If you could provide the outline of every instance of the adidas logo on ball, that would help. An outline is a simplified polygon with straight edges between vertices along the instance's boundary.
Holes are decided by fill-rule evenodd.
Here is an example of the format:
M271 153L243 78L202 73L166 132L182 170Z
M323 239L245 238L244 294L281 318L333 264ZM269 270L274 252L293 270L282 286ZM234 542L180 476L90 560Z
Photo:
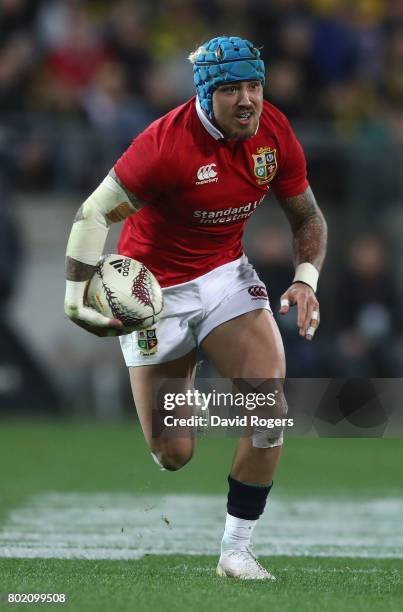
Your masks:
M130 259L124 258L116 260L110 262L110 265L114 267L118 273L126 277L129 275L130 265Z

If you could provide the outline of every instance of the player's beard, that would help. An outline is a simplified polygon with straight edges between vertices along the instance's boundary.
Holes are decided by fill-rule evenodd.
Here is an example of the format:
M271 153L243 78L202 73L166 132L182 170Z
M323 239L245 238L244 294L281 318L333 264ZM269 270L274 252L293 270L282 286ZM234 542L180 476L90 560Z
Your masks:
M232 116L228 121L223 122L222 125L218 124L218 126L223 132L227 139L231 140L235 140L242 141L247 139L253 136L256 132L258 127L259 119L259 115L257 112L253 112L247 124L244 125L240 124L237 118L237 115Z
M247 139L251 137L256 133L258 125L258 118L254 118L255 120L251 122L250 126L245 126L240 129L237 130L233 138L237 140L242 141Z

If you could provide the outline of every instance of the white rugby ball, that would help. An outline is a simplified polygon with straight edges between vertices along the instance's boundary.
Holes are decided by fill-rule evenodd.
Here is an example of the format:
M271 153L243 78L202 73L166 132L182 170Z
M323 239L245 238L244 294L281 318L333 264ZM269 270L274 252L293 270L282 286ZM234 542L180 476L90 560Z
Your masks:
M157 280L151 272L140 262L125 256L114 254L108 254L100 258L96 267L94 274L89 281L86 293L86 304L107 317L118 319L123 323L124 327L132 331L145 329L153 326L161 317L163 306L163 297L161 288Z

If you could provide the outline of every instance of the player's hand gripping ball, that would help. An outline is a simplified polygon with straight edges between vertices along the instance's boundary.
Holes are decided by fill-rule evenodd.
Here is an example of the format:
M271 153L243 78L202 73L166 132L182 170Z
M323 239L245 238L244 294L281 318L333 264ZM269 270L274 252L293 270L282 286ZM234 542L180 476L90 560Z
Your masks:
M149 328L155 324L161 317L163 306L163 297L161 288L156 278L141 262L121 255L110 254L104 256L99 260L94 273L88 284L85 299L87 305L108 318L121 320L126 332Z

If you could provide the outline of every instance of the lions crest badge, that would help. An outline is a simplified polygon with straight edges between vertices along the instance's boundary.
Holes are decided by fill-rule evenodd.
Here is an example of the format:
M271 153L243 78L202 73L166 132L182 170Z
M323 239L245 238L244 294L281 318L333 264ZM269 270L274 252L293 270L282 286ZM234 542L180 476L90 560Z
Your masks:
M156 329L145 329L137 332L137 342L141 356L147 356L152 355L156 353L158 349L158 340L156 336Z
M258 148L256 154L252 155L254 163L254 174L259 185L264 185L270 182L275 176L277 169L277 165L276 150L268 146L265 146Z

